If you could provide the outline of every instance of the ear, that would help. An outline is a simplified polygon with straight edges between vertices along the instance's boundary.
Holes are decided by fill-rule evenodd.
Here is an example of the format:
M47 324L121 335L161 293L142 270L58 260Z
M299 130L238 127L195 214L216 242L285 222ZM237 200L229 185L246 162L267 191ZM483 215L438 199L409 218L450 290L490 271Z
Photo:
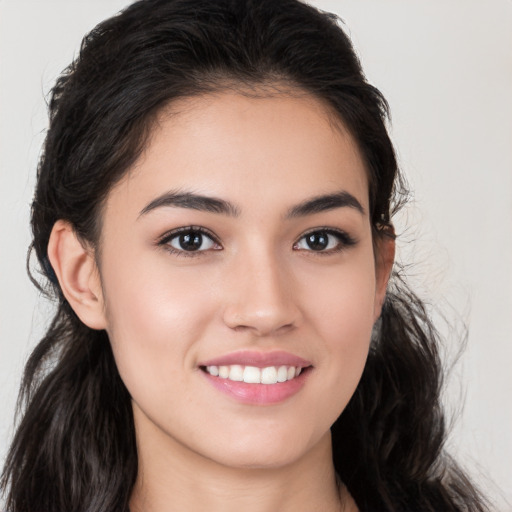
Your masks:
M106 321L100 277L92 249L86 247L79 239L70 223L59 219L53 227L48 244L48 256L59 283L64 296L82 322L92 329L106 329Z
M389 233L378 233L375 244L375 258L376 280L376 287L374 307L374 322L380 317L383 305L386 295L387 286L393 267L395 255L395 237L393 228L389 225Z

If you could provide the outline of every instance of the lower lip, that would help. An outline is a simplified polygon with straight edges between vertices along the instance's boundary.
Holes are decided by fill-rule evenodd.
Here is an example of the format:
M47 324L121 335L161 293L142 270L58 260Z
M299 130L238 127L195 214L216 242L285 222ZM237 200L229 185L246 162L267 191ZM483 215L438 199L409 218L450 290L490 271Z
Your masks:
M303 387L310 372L310 367L302 370L300 375L291 380L280 383L272 384L253 384L242 382L234 381L224 378L213 376L203 370L202 372L212 386L241 403L257 405L264 405L277 404L283 402L299 392Z

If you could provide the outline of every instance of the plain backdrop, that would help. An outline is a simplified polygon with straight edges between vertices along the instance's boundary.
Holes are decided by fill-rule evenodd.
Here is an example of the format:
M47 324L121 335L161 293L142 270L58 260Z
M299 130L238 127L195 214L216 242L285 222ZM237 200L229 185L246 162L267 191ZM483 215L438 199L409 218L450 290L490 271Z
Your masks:
M463 321L470 328L466 349L451 371L447 382L446 403L450 416L456 418L448 446L496 502L497 511L512 511L512 165L512 2L508 0L315 0L313 4L341 15L353 40L369 80L383 91L392 108L391 134L396 145L401 166L413 190L412 201L396 220L399 235L399 259L411 266L409 276L421 295L440 308L454 328L441 327L450 336L445 351L449 367L458 350ZM2 460L12 435L15 401L23 364L48 322L51 306L41 300L25 274L26 249L30 241L28 222L36 165L47 124L45 99L59 73L77 53L82 36L98 22L128 5L126 0L0 0L0 456Z

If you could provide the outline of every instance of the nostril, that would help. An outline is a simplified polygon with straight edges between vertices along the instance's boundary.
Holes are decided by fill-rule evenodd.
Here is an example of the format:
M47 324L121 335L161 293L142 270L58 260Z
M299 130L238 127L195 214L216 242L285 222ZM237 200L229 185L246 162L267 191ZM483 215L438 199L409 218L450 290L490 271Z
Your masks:
M283 334L293 329L298 324L298 313L293 307L269 309L257 308L250 305L241 305L236 307L226 309L223 316L224 322L229 328L236 332L244 332L249 331L259 336L264 336L272 334Z

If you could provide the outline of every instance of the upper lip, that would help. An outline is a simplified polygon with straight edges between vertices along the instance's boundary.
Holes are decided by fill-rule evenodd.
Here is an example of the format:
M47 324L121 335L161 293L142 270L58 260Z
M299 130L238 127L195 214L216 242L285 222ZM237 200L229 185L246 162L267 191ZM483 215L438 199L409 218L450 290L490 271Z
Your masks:
M234 352L205 361L200 363L199 366L226 366L238 364L242 366L252 366L261 368L273 366L292 366L305 368L312 365L310 362L298 356L285 351L273 351L267 352L242 350Z

